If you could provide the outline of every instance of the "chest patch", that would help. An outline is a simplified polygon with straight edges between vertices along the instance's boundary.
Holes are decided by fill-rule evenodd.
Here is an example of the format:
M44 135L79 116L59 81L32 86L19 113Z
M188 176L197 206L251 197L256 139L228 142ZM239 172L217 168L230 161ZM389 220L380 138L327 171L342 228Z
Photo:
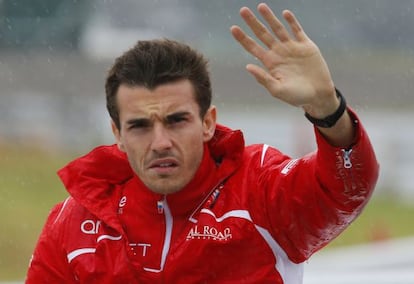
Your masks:
M196 239L206 239L220 241L225 241L232 238L232 235L230 227L226 227L222 229L219 229L214 226L204 225L200 226L198 225L194 225L190 230L186 238L187 240Z

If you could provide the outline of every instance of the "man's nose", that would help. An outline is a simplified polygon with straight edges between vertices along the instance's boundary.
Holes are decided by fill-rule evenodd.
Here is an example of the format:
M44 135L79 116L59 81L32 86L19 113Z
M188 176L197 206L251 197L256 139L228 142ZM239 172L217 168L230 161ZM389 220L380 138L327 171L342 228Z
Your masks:
M153 151L161 152L169 149L172 147L172 143L170 135L167 129L162 125L156 125L154 126L154 130L153 137L151 147Z

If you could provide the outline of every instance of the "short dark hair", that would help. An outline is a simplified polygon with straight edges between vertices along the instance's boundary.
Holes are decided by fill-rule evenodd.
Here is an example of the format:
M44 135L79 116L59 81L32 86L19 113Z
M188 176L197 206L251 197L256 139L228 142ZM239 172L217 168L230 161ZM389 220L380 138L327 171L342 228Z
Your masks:
M116 96L120 85L123 84L130 86L142 86L151 90L162 84L183 79L187 79L192 83L195 93L195 99L200 108L200 116L204 117L211 104L212 91L210 77L208 69L208 62L203 55L186 44L168 39L151 40L139 41L135 46L116 59L107 76L105 85L106 97L106 103L108 111L117 128L121 128Z

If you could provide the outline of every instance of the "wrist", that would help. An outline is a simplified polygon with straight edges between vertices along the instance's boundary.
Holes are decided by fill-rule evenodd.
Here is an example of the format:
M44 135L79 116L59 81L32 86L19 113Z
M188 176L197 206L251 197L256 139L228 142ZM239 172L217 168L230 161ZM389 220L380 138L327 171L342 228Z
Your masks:
M336 97L337 97L339 101L339 105L334 112L328 115L321 118L318 118L314 117L307 112L305 112L305 117L312 123L316 126L318 127L327 128L333 127L343 114L345 112L346 108L347 107L345 98L343 96L338 89L335 88Z

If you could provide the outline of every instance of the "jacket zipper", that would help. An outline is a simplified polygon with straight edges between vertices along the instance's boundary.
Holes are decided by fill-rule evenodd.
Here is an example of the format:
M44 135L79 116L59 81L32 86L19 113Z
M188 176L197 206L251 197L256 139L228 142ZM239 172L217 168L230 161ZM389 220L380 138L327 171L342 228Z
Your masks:
M157 210L159 214L163 214L164 212L164 199L162 200L157 201Z
M165 219L165 234L164 241L161 254L161 258L160 267L158 268L150 268L144 267L143 269L146 271L158 273L163 272L168 253L170 248L171 242L172 231L173 223L172 215L170 210L166 199L166 195L164 195L163 199L158 201L157 202L157 210L159 214L163 214Z
M343 155L343 164L344 168L348 169L352 168L352 166L351 157L350 157L352 152L352 148L350 149L342 149Z
M199 204L189 217L188 220L193 223L197 223L197 221L194 217L194 216L200 209L204 204L208 203L207 206L211 208L212 207L213 207L220 193L220 190L224 187L224 183L227 178L223 178L216 184L206 196Z

